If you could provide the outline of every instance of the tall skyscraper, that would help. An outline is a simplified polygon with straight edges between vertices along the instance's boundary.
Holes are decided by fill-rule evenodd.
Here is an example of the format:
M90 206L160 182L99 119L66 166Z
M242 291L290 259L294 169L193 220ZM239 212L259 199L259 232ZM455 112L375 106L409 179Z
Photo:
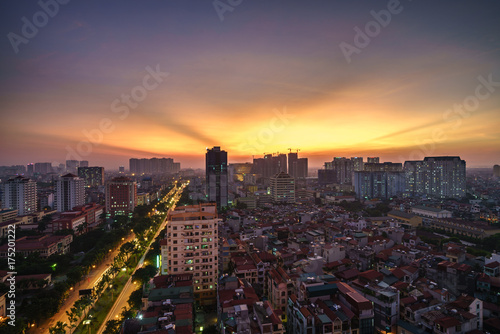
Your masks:
M56 183L55 204L56 210L60 212L69 211L73 209L74 207L84 205L85 203L85 181L73 174L69 173L60 178Z
M106 183L105 195L106 199L106 212L112 216L119 215L128 215L133 212L137 204L137 184L129 178L121 176L114 178Z
M279 154L279 153L274 156L273 157L273 169L279 171L277 172L282 172L287 173L288 168L287 167L287 155L285 154Z
M293 177L286 173L280 172L270 179L270 183L271 195L274 202L283 203L294 203L296 198L295 193L296 193L295 188L295 181Z
M291 152L292 149L290 149L290 152L288 155L288 174L295 179L307 178L308 174L308 159L306 158L298 158L298 149L297 152ZM282 170L285 172L286 174L286 170Z
M298 153L296 152L289 152L288 155L288 171L289 175L294 176L295 176L295 164L294 164L298 159Z
M77 173L77 169L80 165L80 162L77 160L66 160L66 171L70 173Z
M493 170L494 177L495 176L500 177L500 165L494 165Z
M336 157L330 162L325 162L325 170L333 170L335 175L335 183L340 184L352 184L353 172L353 161L347 158L343 157Z
M364 164L363 157L351 157L351 161L353 162L353 171L360 171L364 170Z
M406 161L404 165L405 177L405 192L410 196L416 196L426 195L431 197L444 198L463 198L466 193L466 162L457 156L445 156L441 157L425 157L423 161Z
M262 178L268 179L273 176L280 172L287 172L289 165L287 168L287 158L286 154L273 153L275 154L265 154L263 158L254 158L253 163L253 174L259 174Z
M368 157L367 159L367 163L380 163L380 158L378 157Z
M27 165L27 172L26 172L28 176L33 176L34 172L34 165L35 164L31 163Z
M405 191L405 175L403 171L386 171L382 170L374 171L354 171L354 186L357 198L367 198L371 199L375 198L382 199L387 199L395 196L399 196Z
M138 171L139 159L135 158L130 158L129 161L129 172L132 174L140 174Z
M51 173L52 171L52 167L51 163L47 162L43 162L45 163L35 163L34 170L34 172L40 174L44 174Z
M294 163L294 174L290 175L296 179L305 178L308 176L308 158L298 158Z
M78 176L84 180L85 182L85 186L87 187L91 187L104 185L104 167L78 167Z
M371 172L379 171L394 172L398 172L403 171L403 167L402 163L383 162L385 163L368 163L364 164L364 166L363 170L366 171L373 171Z
M30 214L36 212L37 204L37 189L36 182L25 177L21 176L17 176L17 177L10 179L3 185L2 200L2 204L3 208L13 209L17 209L20 216Z
M214 203L189 206L181 206L170 212L168 216L168 222L164 239L160 241L162 261L161 275L189 273L193 275L193 284L195 299L201 305L208 305L216 303L216 286L218 274L218 225L221 221L218 217Z
M228 181L227 158L227 152L223 151L217 146L207 150L206 157L206 183L208 199L209 202L215 202L217 206L217 210L219 211L223 208L227 207L228 203Z
M158 158L144 159L131 158L129 161L129 167L130 173L141 175L142 174L155 174L172 173L176 173L180 171L180 163L175 163L172 158Z

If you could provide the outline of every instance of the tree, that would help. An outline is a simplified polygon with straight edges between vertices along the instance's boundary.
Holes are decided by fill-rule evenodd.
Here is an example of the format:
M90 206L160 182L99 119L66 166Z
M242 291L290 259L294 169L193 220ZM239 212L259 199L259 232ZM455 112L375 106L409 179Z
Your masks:
M124 243L120 248L120 253L122 253L126 256L127 260L129 258L131 253L133 252L135 248L135 244L134 243L129 241L129 242Z
M218 333L217 326L215 325L211 325L207 327L203 330L203 333L205 334L216 334Z
M66 328L68 327L67 324L64 323L60 321L58 321L55 326L49 328L49 333L52 334L66 334Z
M83 271L82 267L78 266L73 268L67 273L68 284L73 285L75 284L81 280L83 276Z
M70 328L70 334L75 327L76 329L76 324L81 314L81 309L80 311L77 307L73 307L69 310L71 311L66 311L67 317L68 315L68 320L70 323L69 330Z
M85 230L86 232L87 223L83 223L83 224L78 225L77 230L78 234L80 235L84 233Z
M52 215L44 215L38 224L38 228L37 228L40 233L43 233L47 227L48 224L52 222Z
M114 262L110 268L109 270L110 278L113 277L113 279L120 270L120 268L116 262Z
M83 296L80 298L81 304L81 308L84 313L84 318L86 318L87 314L87 309L88 307L93 305L94 300L95 300L94 295L85 295L87 296Z
M130 296L128 300L128 305L133 309L137 309L141 308L142 304L142 300L143 292L141 287L140 289L133 291Z
M132 309L128 309L125 307L123 307L122 310L121 315L123 319L126 319L133 318L135 315L134 311Z
M144 285L143 284L148 282L151 278L155 276L157 272L157 268L155 266L151 265L150 265L145 266L145 267L137 269L134 275L133 276L133 280L135 280L139 281L140 285Z
M128 223L129 219L127 216L123 215L116 215L112 224L112 228L117 229L123 228L126 227L127 223Z
M122 322L119 320L109 320L106 324L105 331L104 329L103 334L114 334L119 333L120 327Z
M239 209L242 210L247 209L247 204L239 201L240 200L238 200L235 207L237 208L235 209Z

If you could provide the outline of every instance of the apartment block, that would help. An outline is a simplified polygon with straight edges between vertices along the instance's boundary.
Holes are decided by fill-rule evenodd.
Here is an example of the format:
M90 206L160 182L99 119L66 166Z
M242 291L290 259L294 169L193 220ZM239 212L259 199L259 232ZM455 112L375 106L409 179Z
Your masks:
M161 241L162 266L161 275L192 273L195 299L202 305L208 305L216 303L216 286L218 271L218 225L221 221L218 217L215 203L188 206L181 206L170 212L168 216L168 223L166 229L165 239Z

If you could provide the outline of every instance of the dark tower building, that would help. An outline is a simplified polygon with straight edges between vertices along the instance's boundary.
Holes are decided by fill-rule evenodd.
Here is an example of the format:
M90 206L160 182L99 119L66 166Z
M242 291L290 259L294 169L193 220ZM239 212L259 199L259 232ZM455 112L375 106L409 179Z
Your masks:
M424 195L433 197L444 198L463 198L466 194L466 162L457 156L442 156L438 157L425 157L423 161L405 161L404 165L405 179L405 192L410 196L420 196Z
M293 177L295 177L295 164L294 164L298 159L298 153L295 153L292 152L288 153L288 174Z
M78 172L78 177L79 177L85 181L85 186L88 187L99 186L104 185L104 168L102 167L79 167L77 168Z
M228 205L228 181L227 158L227 152L221 151L220 147L214 147L211 149L207 149L206 158L206 183L208 199L209 202L215 202L217 205L217 212Z

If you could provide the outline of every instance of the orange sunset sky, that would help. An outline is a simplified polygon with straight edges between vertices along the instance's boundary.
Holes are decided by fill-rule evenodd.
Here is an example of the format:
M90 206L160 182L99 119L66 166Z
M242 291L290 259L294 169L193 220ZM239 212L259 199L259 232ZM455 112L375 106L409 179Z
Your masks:
M220 146L228 152L230 162L251 161L253 155L276 152L287 153L289 148L300 148L300 155L309 158L309 167L318 167L335 156L380 156L382 161L402 162L434 155L460 155L470 167L489 167L500 162L500 5L485 1L402 2L388 24L347 60L340 46L342 42L355 46L356 26L362 30L375 18L372 13L387 9L387 2L356 2L318 1L314 3L302 1L245 1L220 15L210 1L74 2L60 7L58 13L27 42L14 47L8 37L2 38L0 90L0 165L23 164L34 162L64 163L67 158L78 158L113 169L127 164L130 157L172 157L184 167L203 167L205 147ZM29 4L2 4L2 37L12 33L22 35L23 17L31 18L40 8L36 1ZM158 83L149 73L156 68L168 73ZM127 105L122 96L134 93L141 98ZM145 89L144 79L151 89Z

